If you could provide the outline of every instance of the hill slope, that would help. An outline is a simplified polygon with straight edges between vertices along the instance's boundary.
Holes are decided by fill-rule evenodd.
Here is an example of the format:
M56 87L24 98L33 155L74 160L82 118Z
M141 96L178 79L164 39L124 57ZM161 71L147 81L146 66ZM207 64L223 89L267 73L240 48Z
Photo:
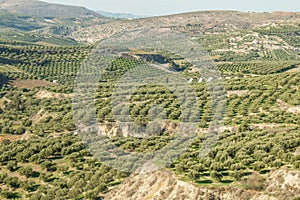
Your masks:
M229 200L233 199L248 200L275 200L284 198L287 199L293 199L289 196L282 197L278 193L283 191L285 188L289 188L286 192L291 196L299 190L299 184L294 188L292 181L299 181L298 174L300 173L293 173L282 170L278 170L272 173L268 178L267 188L270 193L273 193L273 196L264 194L261 192L239 188L227 188L225 187L221 188L197 187L196 185L179 180L173 173L166 171L160 171L142 174L133 174L128 178L119 186L110 191L106 196L106 199L114 200L125 199L141 199L150 200L155 199L159 200L166 199L183 199L187 200L204 199L216 199ZM289 183L285 185L277 181L281 179ZM287 176L290 176L290 180L287 181ZM277 178L273 176L278 175Z
M8 12L20 14L25 15L36 15L46 17L99 17L102 16L93 11L87 9L83 7L64 5L47 3L45 2L34 0L4 0L0 2L0 9L7 10Z
M300 13L281 12L265 13L253 13L234 11L198 11L200 12L185 13L167 16L157 17L152 17L148 18L122 21L116 21L111 24L98 25L78 30L78 32L73 35L74 39L81 41L95 42L114 34L125 30L143 27L157 27L158 25L162 27L180 27L179 31L190 29L195 33L211 32L209 33L218 32L227 32L241 30L247 30L266 25L273 25L277 23L283 23L287 24L300 21Z

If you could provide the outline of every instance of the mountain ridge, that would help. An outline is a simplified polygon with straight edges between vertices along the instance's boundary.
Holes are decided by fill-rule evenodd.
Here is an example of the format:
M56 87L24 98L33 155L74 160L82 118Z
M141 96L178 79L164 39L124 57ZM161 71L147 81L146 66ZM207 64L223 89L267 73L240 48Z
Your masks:
M129 13L121 13L109 12L101 10L97 10L96 12L101 15L107 17L109 17L119 19L133 19L144 18L147 16L142 16Z

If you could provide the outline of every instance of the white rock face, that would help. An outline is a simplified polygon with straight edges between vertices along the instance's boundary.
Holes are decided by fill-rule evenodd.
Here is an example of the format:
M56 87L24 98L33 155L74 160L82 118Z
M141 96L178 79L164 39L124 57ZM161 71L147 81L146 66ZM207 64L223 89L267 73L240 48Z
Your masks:
M266 191L267 191L272 194L278 196L276 195L284 196L286 200L287 199L291 198L292 199L294 195L296 195L300 196L300 172L298 171L280 170L276 170L278 171L271 172L271 173L266 181L267 186Z
M135 200L208 200L210 199L221 200L279 200L283 199L282 196L277 198L270 196L265 192L250 191L239 188L217 188L201 187L180 180L170 171L154 171L147 173L133 174L120 185L112 190L106 195L105 199L114 200L126 199ZM291 185L297 185L299 190L299 179L291 172L287 172L285 179ZM276 177L277 173L282 174L280 171L270 175L270 180ZM282 183L279 187L283 187ZM293 199L288 197L286 199Z

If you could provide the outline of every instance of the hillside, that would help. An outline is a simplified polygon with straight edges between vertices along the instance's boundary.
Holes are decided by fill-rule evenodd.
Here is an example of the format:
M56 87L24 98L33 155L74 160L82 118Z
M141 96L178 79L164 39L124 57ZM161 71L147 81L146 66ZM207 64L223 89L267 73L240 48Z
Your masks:
M298 172L294 173L283 170L279 170L271 173L267 178L267 183L266 187L270 195L267 195L262 192L251 190L247 190L240 188L234 188L223 187L219 188L205 187L200 187L190 183L180 180L171 172L165 171L151 172L140 174L133 174L128 178L124 180L124 182L106 195L105 199L113 200L126 199L142 199L146 200L159 199L183 199L187 200L204 199L215 199L230 200L234 199L245 200L278 200L282 198L275 197L280 193L285 192L282 190L288 190L284 193L289 194L284 198L289 198L288 196L293 196L294 194L299 192L299 185L295 187L294 184L300 181L300 173ZM283 183L278 183L278 179L283 179ZM289 180L287 180L287 176L291 176ZM254 185L257 183L251 183Z
M27 1L11 0L0 1L0 34L2 39L20 41L49 43L51 45L63 44L64 45L75 45L79 43L68 36L79 28L87 27L92 25L101 24L113 21L113 20L100 15L95 12L82 7L53 4L32 0Z
M227 200L231 199L252 200L296 200L300 198L300 100L300 14L283 12L265 13L249 13L234 11L205 11L133 20L114 20L95 16L85 9L77 7L65 16L59 10L49 17L47 13L58 6L34 1L2 1L0 5L7 10L1 11L0 26L0 199L93 199L130 199L145 200L210 199ZM195 48L201 47L203 51L196 53L213 63L213 67L218 73L218 77L206 77L206 72L197 70L197 66L182 56L178 50L183 48L177 40L165 49L140 47L124 48L114 56L100 57L113 51L97 50L99 41L109 38L104 45L113 45L119 38L113 34L137 28L151 30L159 27L176 32L192 40ZM36 17L29 5L41 9L45 4L44 17ZM222 118L222 128L211 128L215 118ZM187 120L197 128L190 129L180 125ZM193 135L178 141L177 137L186 134L191 129ZM94 66L101 67L101 77L97 78ZM138 85L131 91L128 80ZM206 145L210 147L206 155L202 152ZM130 35L134 38L145 38L144 35ZM154 41L148 37L142 44ZM182 101L179 94L183 94L188 97ZM151 158L159 158L153 162L144 161ZM215 100L227 108L221 109ZM150 134L146 136L135 134L140 132ZM185 95L186 88L193 96ZM150 123L158 118L160 123ZM21 8L12 6L17 2ZM151 82L152 78L161 82ZM126 123L129 115L131 123ZM214 110L221 115L216 116ZM211 138L216 140L210 143Z
M2 0L0 3L0 8L9 12L14 13L21 15L37 16L46 17L96 17L100 17L102 16L93 11L87 9L83 7L64 5L56 4L52 4L40 1L34 0Z
M266 26L277 26L281 23L299 25L300 13L277 12L269 13L256 13L248 12L250 13L235 11L203 11L197 12L158 17L151 17L149 18L114 22L111 24L98 25L78 30L73 36L76 40L92 42L98 41L113 34L123 30L141 27L156 27L158 23L162 27L175 27L181 31L189 31L197 33L209 33L232 32L246 30Z

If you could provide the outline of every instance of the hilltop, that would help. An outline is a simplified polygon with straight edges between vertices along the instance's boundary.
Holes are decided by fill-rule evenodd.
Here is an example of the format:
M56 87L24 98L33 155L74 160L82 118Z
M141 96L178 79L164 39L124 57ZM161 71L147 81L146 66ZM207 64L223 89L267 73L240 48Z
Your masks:
M21 15L39 16L46 17L101 17L101 15L93 11L87 9L83 7L74 6L57 4L53 4L35 0L2 0L0 3L0 8L9 12Z

